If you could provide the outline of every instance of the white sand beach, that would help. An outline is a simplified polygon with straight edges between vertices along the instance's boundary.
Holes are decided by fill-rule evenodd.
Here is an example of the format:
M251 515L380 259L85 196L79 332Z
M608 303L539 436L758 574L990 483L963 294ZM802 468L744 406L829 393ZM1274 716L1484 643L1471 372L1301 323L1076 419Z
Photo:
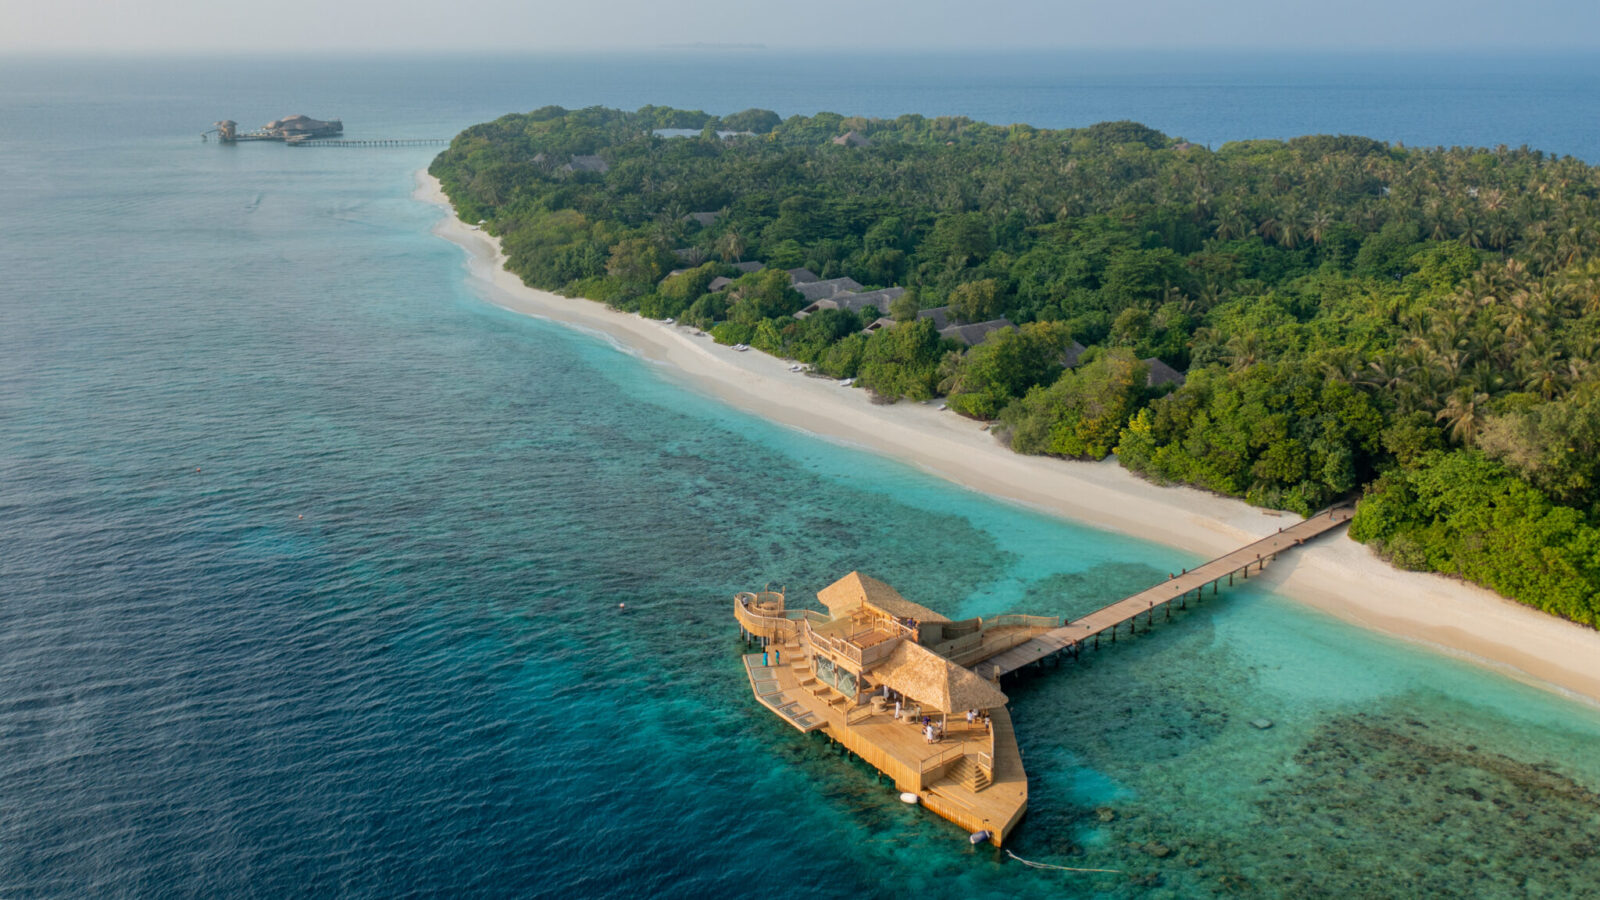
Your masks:
M488 301L510 310L604 333L644 358L659 363L686 385L767 419L902 460L952 482L1088 524L1211 557L1298 520L1193 489L1156 486L1132 476L1111 460L1089 463L1019 455L1002 446L978 423L925 404L874 405L866 392L789 371L790 362L758 352L735 352L687 329L615 311L599 303L529 288L503 267L497 239L456 219L435 179L421 171L415 196L445 210L434 232L467 250L470 276ZM1536 685L1600 705L1600 634L1445 577L1398 571L1340 533L1324 537L1269 567L1262 582L1279 594L1361 626L1465 658Z

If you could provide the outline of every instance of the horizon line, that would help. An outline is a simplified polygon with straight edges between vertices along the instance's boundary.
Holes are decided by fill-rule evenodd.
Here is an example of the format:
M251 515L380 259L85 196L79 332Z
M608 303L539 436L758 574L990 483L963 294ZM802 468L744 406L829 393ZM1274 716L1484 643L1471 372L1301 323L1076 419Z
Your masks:
M834 45L821 49L777 48L757 43L699 43L670 42L647 44L572 45L485 47L402 45L352 48L348 46L307 47L289 51L219 50L213 45L185 45L144 47L73 45L42 47L33 44L0 46L13 59L145 59L162 56L178 59L267 59L323 57L369 58L377 56L416 55L439 58L513 59L540 56L631 55L715 55L738 56L767 55L780 58L852 56L869 50L883 57L932 54L975 55L1002 53L1120 54L1132 53L1209 54L1244 53L1266 58L1293 57L1310 53L1328 57L1373 56L1426 56L1472 54L1492 58L1512 58L1600 51L1600 43L1506 45L1499 43L1438 45L1376 44L1359 45L1335 44L1286 47L1279 45L1239 44L1176 45L1170 44L1070 45L1044 44L996 44L979 46L938 44L904 45L891 48L868 44L858 46Z

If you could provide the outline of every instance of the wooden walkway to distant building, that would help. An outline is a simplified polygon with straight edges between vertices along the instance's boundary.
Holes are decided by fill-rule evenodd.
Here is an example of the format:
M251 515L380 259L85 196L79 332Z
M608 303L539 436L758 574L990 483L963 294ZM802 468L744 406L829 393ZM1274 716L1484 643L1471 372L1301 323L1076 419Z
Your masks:
M1252 566L1258 572L1281 552L1298 546L1308 540L1347 523L1355 511L1351 507L1340 507L1317 515L1196 568L1175 576L1167 581L1037 636L974 667L979 674L986 676L1004 675L1065 651L1076 651L1091 639L1097 647L1100 636L1108 633L1114 641L1120 627L1126 623L1130 632L1136 631L1139 617L1145 615L1147 627L1159 607L1170 618L1171 603L1178 602L1182 608L1191 594L1198 598L1208 585L1216 594L1224 578L1231 586L1235 576L1249 577Z
M418 139L380 139L362 140L328 139L291 140L285 142L287 146L296 147L405 147L445 145L451 143L449 139L416 138Z

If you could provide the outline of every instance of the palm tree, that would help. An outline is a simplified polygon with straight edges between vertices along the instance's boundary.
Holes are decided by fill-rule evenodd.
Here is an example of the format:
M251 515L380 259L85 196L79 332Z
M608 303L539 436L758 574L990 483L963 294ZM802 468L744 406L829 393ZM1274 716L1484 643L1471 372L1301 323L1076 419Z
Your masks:
M1434 420L1446 423L1446 432L1452 441L1462 446L1469 446L1480 430L1485 407L1490 397L1484 393L1474 393L1468 388L1462 388L1449 396L1444 407L1437 412Z
M1319 209L1311 214L1307 222L1307 234L1315 245L1321 245L1333 223L1332 216L1325 211Z
M731 229L722 235L718 242L718 250L723 257L724 261L741 262L743 253L748 249L744 238L735 231Z
M1550 349L1538 354L1519 358L1518 372L1521 386L1525 389L1537 393L1545 400L1550 400L1560 392L1563 386L1563 369L1558 353Z
M1233 334L1224 345L1229 363L1229 370L1237 372L1249 368L1258 362L1261 348L1259 336L1254 331Z

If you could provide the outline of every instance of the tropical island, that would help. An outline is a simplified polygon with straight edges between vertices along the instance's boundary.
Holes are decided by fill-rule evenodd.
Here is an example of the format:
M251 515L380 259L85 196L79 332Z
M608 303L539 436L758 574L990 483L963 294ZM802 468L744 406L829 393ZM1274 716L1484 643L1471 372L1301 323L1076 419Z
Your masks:
M990 125L961 118L860 119L827 113L786 119L759 109L724 117L652 106L634 112L550 107L468 128L431 166L459 217L499 238L506 267L527 285L705 329L722 345L746 345L864 388L883 401L943 399L951 411L983 422L1018 453L1116 462L1152 482L1183 485L1305 515L1343 498L1359 500L1350 533L1401 568L1456 576L1528 605L1593 628L1600 620L1600 375L1591 364L1600 345L1599 177L1591 165L1529 149L1415 149L1347 135L1230 143L1212 151L1127 121L1066 130Z

